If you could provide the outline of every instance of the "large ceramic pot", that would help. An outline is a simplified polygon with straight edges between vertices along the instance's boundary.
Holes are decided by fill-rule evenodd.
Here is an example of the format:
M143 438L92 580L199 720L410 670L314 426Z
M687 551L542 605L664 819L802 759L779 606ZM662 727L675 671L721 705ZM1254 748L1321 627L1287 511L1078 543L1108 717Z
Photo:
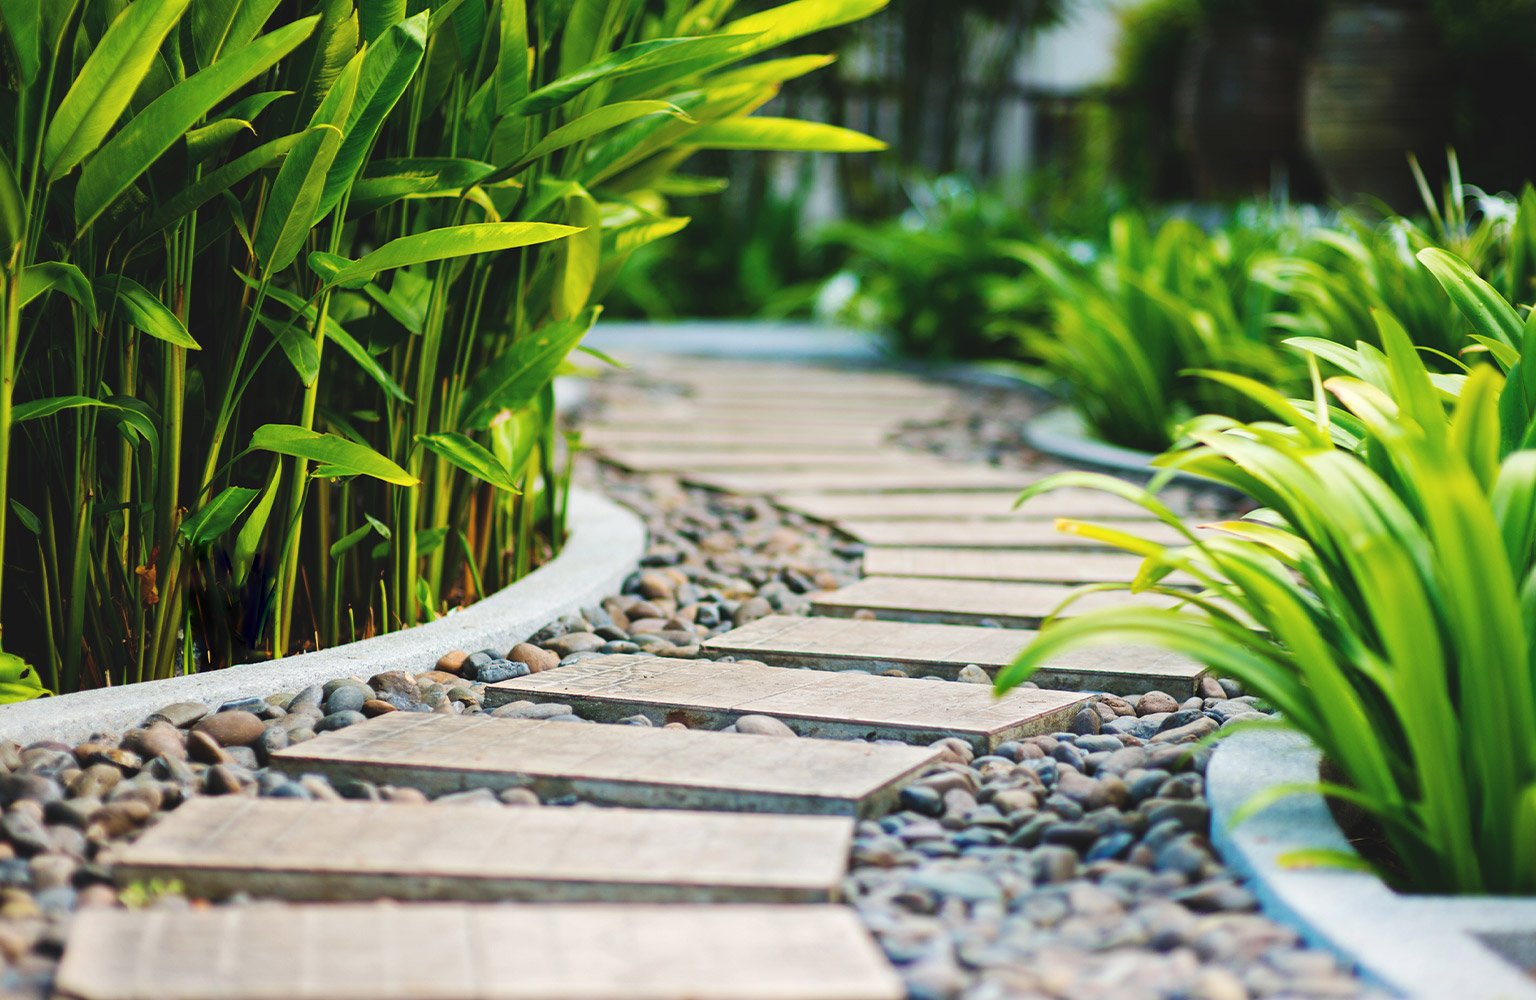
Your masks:
M1364 196L1380 198L1397 210L1412 210L1420 203L1406 159L1413 152L1427 167L1442 160L1451 120L1444 56L1433 20L1420 3L1386 3L1379 0L1345 0L1332 8L1322 24L1306 76L1303 97L1303 130L1307 146L1332 196L1347 200Z
M1302 66L1301 42L1295 32L1264 25L1237 23L1213 26L1200 33L1191 44L1176 95L1176 124L1181 144L1194 169L1197 194L1204 199L1239 198L1269 193L1277 183L1290 188L1306 168L1299 146L1299 90Z

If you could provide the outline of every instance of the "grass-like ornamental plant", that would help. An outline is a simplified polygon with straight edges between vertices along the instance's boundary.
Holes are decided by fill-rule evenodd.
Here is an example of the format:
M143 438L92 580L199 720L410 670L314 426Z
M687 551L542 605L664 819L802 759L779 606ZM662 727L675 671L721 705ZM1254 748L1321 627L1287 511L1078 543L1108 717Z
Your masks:
M1113 217L1104 250L1086 263L1075 259L1072 246L1046 242L1011 244L1006 251L1021 260L1046 290L1049 317L1044 323L1021 323L1016 329L1027 353L1064 383L1089 425L1106 441L1136 448L1158 451L1172 443L1175 425L1205 408L1240 409L1245 401L1224 386L1188 377L1188 370L1212 367L1255 375L1283 383L1299 378L1300 368L1270 340L1269 316L1278 295L1252 275L1258 262L1279 251L1277 229L1239 224L1209 235L1189 220L1172 219L1154 226L1140 213L1124 212Z
M0 5L0 339L0 608L5 653L34 663L55 690L153 678L334 643L415 623L516 579L563 540L565 474L554 422L552 382L595 319L601 295L628 253L687 224L666 209L670 193L701 186L675 171L698 148L865 151L881 144L846 129L753 114L776 95L780 81L827 63L825 58L761 59L786 42L875 13L886 0L803 0L732 19L730 0L700 4L578 0L54 0ZM13 694L9 667L0 667L0 699Z
M1062 525L1146 557L1133 589L1160 589L1158 579L1175 570L1197 578L1206 591L1180 610L1121 607L1053 621L997 680L1006 691L1063 650L1099 643L1152 643L1183 653L1242 683L1313 741L1335 768L1338 779L1311 787L1360 807L1378 824L1392 856L1382 868L1407 889L1438 892L1536 893L1536 584L1536 451L1528 450L1533 379L1518 364L1522 345L1536 337L1536 321L1523 324L1488 285L1456 285L1457 302L1489 316L1491 350L1510 370L1508 381L1492 363L1451 375L1432 375L1396 321L1380 317L1383 346L1324 347L1349 374L1316 382L1313 400L1292 401L1257 382L1216 374L1269 410L1270 420L1248 423L1205 417L1186 428L1194 447L1163 456L1160 464L1234 487L1262 504L1263 511L1190 537L1190 545L1164 548L1120 532L1071 521ZM1172 526L1180 522L1151 492L1105 477L1068 473L1026 491L1090 485L1131 498ZM1247 628L1228 608L1260 627Z

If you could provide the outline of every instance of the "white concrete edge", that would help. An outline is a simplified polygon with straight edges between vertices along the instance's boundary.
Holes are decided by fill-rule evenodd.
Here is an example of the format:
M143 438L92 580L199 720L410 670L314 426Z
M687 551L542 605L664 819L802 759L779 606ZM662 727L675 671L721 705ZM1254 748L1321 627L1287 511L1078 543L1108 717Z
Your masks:
M1079 464L1147 479L1164 470L1151 464L1156 454L1104 442L1094 437L1080 414L1070 406L1064 405L1044 412L1026 423L1023 434L1025 442L1037 451ZM1219 495L1236 496L1237 492L1222 484L1181 472L1175 472L1171 481L1179 485Z
M1252 730L1235 734L1218 744L1206 774L1206 792L1212 811L1212 839L1223 859L1249 881L1267 914L1298 929L1309 942L1335 952L1367 979L1402 996L1427 1000L1536 1000L1536 982L1476 938L1474 934L1536 933L1536 898L1410 896L1397 893L1372 874L1342 869L1294 868L1281 865L1281 857L1298 849L1326 849L1354 853L1323 798L1315 793L1288 796L1233 827L1232 816L1249 798L1276 784L1317 782L1320 754L1303 735L1293 732Z
M621 588L624 579L637 568L646 544L646 529L636 514L597 493L573 488L568 512L569 538L558 556L526 577L476 603L430 623L316 652L187 676L87 691L0 707L0 737L26 744L41 740L77 742L96 732L108 732L133 727L158 708L174 702L203 702L214 706L236 699L301 688L340 677L368 677L383 671L402 670L416 673L432 669L440 655L455 649L505 651L557 618L596 604Z

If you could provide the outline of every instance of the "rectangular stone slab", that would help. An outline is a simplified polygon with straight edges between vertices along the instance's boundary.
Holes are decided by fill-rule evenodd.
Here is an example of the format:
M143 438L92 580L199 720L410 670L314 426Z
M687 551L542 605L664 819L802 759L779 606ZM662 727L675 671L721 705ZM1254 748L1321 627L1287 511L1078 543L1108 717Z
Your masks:
M744 419L748 418L779 419L792 418L800 421L865 419L907 421L941 419L953 405L949 398L907 399L849 398L833 395L817 396L795 393L756 395L743 394L730 396L637 399L614 401L604 408L603 413L643 419L665 413L694 413L709 419Z
M1053 550L1086 549L1109 552L1118 551L1096 539L1057 530L1053 522L1020 520L990 521L878 520L873 521L839 520L833 523L837 529L865 544L877 546L971 548L1020 548ZM1189 543L1185 537L1161 522L1152 521L1122 522L1105 521L1105 525L1160 544L1180 545Z
M662 446L670 448L692 447L714 450L737 447L769 446L813 450L824 447L834 447L840 451L853 446L875 447L882 444L888 435L885 429L873 426L818 428L813 435L804 428L789 428L760 425L748 427L667 426L588 424L581 428L584 442L595 447L644 446Z
M875 670L898 668L914 676L938 676L953 679L966 665L975 664L994 676L1038 635L1034 630L835 618L769 616L706 641L708 653L756 659L775 665L834 670L857 668ZM1118 694L1144 693L1151 690L1190 694L1206 671L1200 664L1153 647L1113 646L1077 651L1057 658L1030 677L1043 688L1106 691Z
M868 576L904 576L952 579L1079 584L1103 582L1130 582L1144 561L1140 557L1113 550L1066 552L1019 549L974 549L931 547L870 547L862 557L863 573ZM1194 583L1191 579L1179 573L1164 578L1165 583Z
M242 891L255 896L314 901L371 899L560 902L818 902L836 898L855 822L852 818L597 808L523 807L470 808L440 805L219 796L190 799L119 854L114 873L121 885L154 878L179 880L193 895L221 898Z
M852 617L857 611L868 610L879 618L898 621L976 624L987 621L1006 627L1034 628L1057 611L1063 601L1078 588L1066 585L893 577L867 577L839 590L813 595L812 604L814 615ZM1064 611L1068 616L1099 608L1131 604L1168 608L1180 602L1160 594L1131 594L1120 590L1085 594Z
M321 773L335 780L354 779L419 788L433 795L473 788L529 787L544 799L575 794L589 801L618 806L844 815L879 815L893 808L901 788L938 760L938 752L923 748L632 726L573 727L568 723L396 712L322 735L273 755L273 766L291 774Z
M750 430L773 427L805 433L824 428L856 430L871 427L893 428L917 418L901 413L879 413L868 411L811 409L801 406L786 406L782 408L703 408L682 404L664 404L642 407L608 407L601 413L604 425L663 427L686 429L697 427L737 430Z
M900 678L790 670L765 666L616 654L584 660L572 665L494 684L485 689L488 705L523 699L567 703L583 715L608 721L642 712L655 722L682 721L692 726L722 727L749 713L774 716L802 735L862 739L886 738L924 744L955 735L986 751L1006 740L1061 730L1084 701L1079 695L1020 688L998 699L985 686Z
M542 904L538 905L408 904L264 904L193 909L85 909L74 918L56 986L60 994L81 1000L902 1000L904 987L853 910L840 906Z
M839 469L861 468L886 469L910 460L910 454L890 450L853 446L843 450L810 451L797 448L772 447L768 448L743 445L733 449L711 450L691 450L660 448L618 447L603 448L601 456L604 460L634 472L736 471L770 469L791 470L824 468Z
M878 491L897 493L908 492L1020 489L1027 481L1027 475L978 465L932 466L908 461L907 466L883 470L715 473L688 476L689 481L703 487L746 495L813 492L826 493Z
M774 498L777 505L822 520L853 520L922 519L943 520L966 519L988 520L1051 519L1064 516L1088 518L1135 518L1142 514L1141 508L1117 497L1089 490L1064 489L1033 498L1017 511L1012 508L1020 488L1036 475L1025 473L1017 488L986 492L904 494L876 493L823 494L811 493L781 493Z

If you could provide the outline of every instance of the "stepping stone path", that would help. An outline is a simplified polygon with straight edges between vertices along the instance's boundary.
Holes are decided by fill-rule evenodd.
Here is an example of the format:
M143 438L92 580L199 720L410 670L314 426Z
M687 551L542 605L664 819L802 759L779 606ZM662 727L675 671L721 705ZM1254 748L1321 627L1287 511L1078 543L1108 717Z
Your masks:
M57 983L59 994L93 1000L901 1000L906 992L852 910L837 906L539 904L535 905L390 904L385 903L133 911L92 909L77 914Z
M897 451L886 442L908 422L941 419L958 391L892 373L666 359L651 375L683 385L683 397L619 389L583 439L609 461L641 473L665 473L710 489L766 498L871 545L860 582L813 598L813 618L765 617L708 640L701 660L579 653L559 667L487 686L485 703L522 718L391 713L272 754L273 769L439 794L573 796L594 806L452 810L413 804L233 797L188 800L115 858L119 880L178 879L194 893L330 902L78 913L56 985L59 994L84 1000L896 1000L908 993L853 911L838 905L856 818L883 816L910 782L943 766L961 740L977 753L1072 725L1095 691L1196 693L1201 667L1160 651L1120 646L1063 657L1034 676L1039 686L996 696L987 680L1036 637L1033 628L1083 581L1128 581L1139 561L1053 531L1052 516L1107 517L1159 539L1180 539L1124 501L1075 489L1012 506L1030 474ZM1104 591L1073 607L1172 600ZM573 714L606 722L643 716L654 725L584 726L548 718Z
M1091 550L1101 552L1114 552L1097 539L1058 531L1051 522L1016 520L996 522L972 521L894 520L838 520L834 526L858 541L877 546L967 547L1018 548L1056 550ZM1104 520L1107 526L1131 532L1150 541L1170 545L1189 544L1184 536L1162 522L1148 521L1126 523Z
M862 563L864 575L993 581L1080 584L1125 581L1133 578L1143 562L1140 557L1112 552L1080 552L1066 553L1049 551L926 547L873 547L865 552ZM1163 582L1176 583L1185 578L1170 575Z
M404 900L611 902L827 902L836 898L851 846L854 820L845 817L761 815L605 808L492 808L474 811L459 822L444 822L444 807L424 804L309 801L228 796L192 799L130 846L116 862L119 883L175 877L193 894L221 899L237 892L296 900L348 900L383 897Z
M583 426L582 439L584 443L600 450L623 447L686 449L709 451L749 448L798 449L808 452L825 451L845 452L850 448L871 448L883 445L887 434L878 428L860 427L822 427L809 434L804 429L784 428L758 423L735 426L699 427L691 424L672 427L592 424Z
M815 614L849 618L864 611L884 620L978 625L989 624L1020 628L1035 628L1059 610L1065 615L1079 614L1089 610L1129 603L1160 607L1174 606L1179 600L1159 594L1131 594L1121 591L1095 592L1085 594L1063 609L1061 604L1078 592L1076 587L1064 585L1033 583L1000 583L982 580L933 580L904 577L866 577L851 585L813 597Z
M772 471L729 473L706 473L683 476L691 484L720 491L745 495L770 495L782 492L813 491L831 493L854 493L866 491L913 492L962 490L996 490L1000 488L1020 488L1025 484L1017 474L988 466L946 465L911 458L897 469L805 471Z
M1127 519L1147 516L1142 508L1117 497L1088 490L1068 488L1035 497L1016 510L1014 506L1019 490L1017 485L1007 490L966 492L931 492L919 494L870 492L849 494L805 493L779 493L773 498L779 506L824 521L865 521L914 518L979 520L1050 519L1058 517L1094 518L1099 517Z
M699 470L746 471L765 468L798 470L823 468L840 469L888 469L898 462L908 461L909 455L889 449L874 449L857 447L821 452L806 452L793 448L705 451L634 447L634 448L603 448L604 457L614 464L634 472L664 472L677 473Z
M932 749L828 740L794 740L762 735L628 726L584 727L579 741L560 739L571 732L568 722L392 712L364 723L328 733L272 755L274 765L291 774L319 773L337 781L360 778L381 785L411 786L435 795L477 788L528 788L545 800L575 793L585 800L616 806L877 816L892 807L901 789L940 758Z
M828 670L897 668L914 677L933 676L955 679L968 667L979 667L990 675L1010 663L1036 637L1035 631L983 627L810 617L770 616L707 641L704 648L712 654L752 657L772 664ZM1202 665L1157 648L1115 646L1071 653L1057 659L1032 677L1042 687L1100 690L1120 694L1158 690L1191 694L1207 671Z
M988 687L899 678L789 670L745 662L725 663L633 655L610 655L586 659L562 668L492 684L486 688L486 704L497 705L521 700L565 703L585 716L608 722L642 713L658 724L680 720L692 726L726 726L742 714L775 717L801 735L848 739L892 739L926 744L947 736L959 737L983 753L1005 741L1062 730L1087 700L1082 694L1019 689L997 698Z

